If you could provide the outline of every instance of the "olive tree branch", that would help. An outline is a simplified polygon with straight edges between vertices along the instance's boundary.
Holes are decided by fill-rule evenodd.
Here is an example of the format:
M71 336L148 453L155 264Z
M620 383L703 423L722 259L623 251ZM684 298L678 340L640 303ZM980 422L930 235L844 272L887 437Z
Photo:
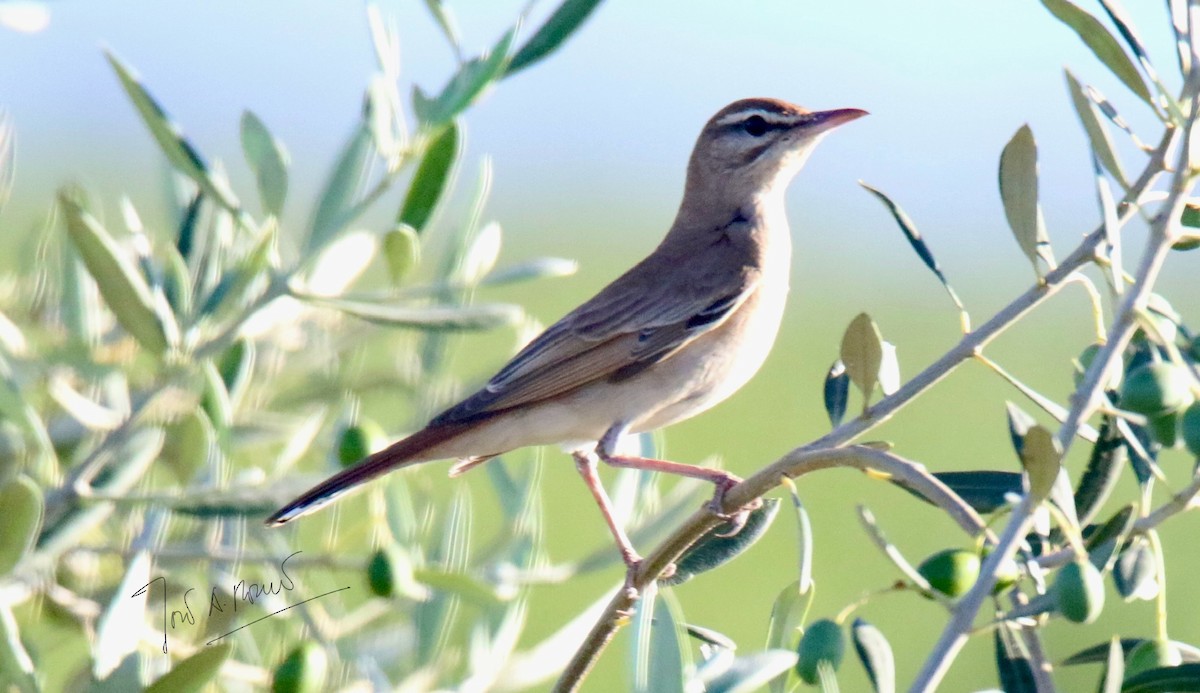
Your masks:
M844 466L855 467L870 453L887 454L867 448L842 448L847 444L886 421L902 408L946 377L962 363L971 359L999 335L1072 281L1074 273L1097 259L1107 234L1102 225L1084 237L1078 246L1055 268L975 330L964 335L956 345L893 393L865 409L862 415L839 426L829 433L794 450L728 491L723 510L733 512L775 487L782 476L794 477L815 469ZM562 674L555 687L556 691L575 691L638 601L640 590L658 578L685 550L723 521L709 510L696 512L646 557L630 580L630 586L615 595ZM1123 224L1141 208L1142 198L1165 168L1165 163L1180 135L1178 128L1167 128L1139 177L1130 187L1119 208L1119 224ZM992 552L984 567L993 584L1000 551ZM1077 430L1082 420L1077 416L1072 428ZM936 481L921 468L921 473Z
M1095 356L1073 396L1068 415L1055 436L1065 458L1079 428L1100 405L1107 376L1118 364L1137 325L1136 312L1144 308L1170 250L1175 230L1194 177L1189 165L1192 125L1190 121L1184 128L1167 200L1152 221L1146 248L1132 286L1123 299L1108 330L1106 342ZM935 689L966 642L976 615L995 585L997 567L1013 556L1028 530L1038 503L1027 494L1013 511L999 545L985 560L977 582L959 601L942 634L911 687L911 691L926 691ZM1196 108L1200 103L1196 96L1200 82L1194 78L1189 80L1184 92L1191 104L1191 122L1195 120Z

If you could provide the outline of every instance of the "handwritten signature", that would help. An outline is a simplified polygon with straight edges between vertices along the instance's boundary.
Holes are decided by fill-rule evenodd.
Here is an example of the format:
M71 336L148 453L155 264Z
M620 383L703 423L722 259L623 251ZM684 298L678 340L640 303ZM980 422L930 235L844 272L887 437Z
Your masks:
M217 612L224 613L227 608L232 608L232 612L237 613L241 603L252 604L265 596L274 596L296 589L296 583L287 572L286 563L301 552L297 551L284 558L280 564L281 577L278 582L272 580L265 583L258 583L241 580L232 586L231 597L226 597L219 586L212 586L210 593L208 611L209 620ZM183 593L183 609L171 609L169 615L166 595L167 581L165 576L160 576L138 589L130 598L148 595L149 587L160 582L163 590L162 619L163 641L162 652L168 654L167 633L185 624L191 626L197 625L197 618L188 597L196 588L189 588ZM238 631L297 606L351 588L346 586L292 604L237 627L208 641L205 645L211 645Z

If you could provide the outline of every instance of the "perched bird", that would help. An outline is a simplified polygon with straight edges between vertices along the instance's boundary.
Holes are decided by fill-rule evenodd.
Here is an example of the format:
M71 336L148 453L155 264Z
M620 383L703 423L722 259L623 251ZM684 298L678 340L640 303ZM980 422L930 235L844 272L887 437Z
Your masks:
M691 417L727 398L746 383L765 361L781 323L789 282L791 243L784 207L784 191L818 141L831 129L867 114L859 109L842 109L813 112L779 100L756 98L736 101L712 116L699 135L690 159L683 198L671 229L651 254L533 340L478 391L435 417L426 427L325 480L269 517L267 525L280 525L326 505L349 490L384 473L426 461L457 458L451 477L513 448L557 443L569 450L605 518L629 569L641 561L614 515L596 472L598 459L614 466L654 470L709 480L716 485L713 507L719 510L724 492L740 480L728 472L686 464L616 454L622 435L650 431Z

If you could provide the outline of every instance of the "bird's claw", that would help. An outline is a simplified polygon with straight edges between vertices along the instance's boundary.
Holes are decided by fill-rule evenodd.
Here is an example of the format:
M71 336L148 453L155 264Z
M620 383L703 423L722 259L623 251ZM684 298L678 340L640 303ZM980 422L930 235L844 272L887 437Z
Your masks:
M708 505L710 511L726 521L728 529L714 534L718 537L731 537L737 535L744 527L748 521L750 512L761 507L763 503L761 498L757 498L731 514L724 511L724 499L727 492L733 487L740 483L742 479L730 473L725 479L716 483L716 490L712 499Z

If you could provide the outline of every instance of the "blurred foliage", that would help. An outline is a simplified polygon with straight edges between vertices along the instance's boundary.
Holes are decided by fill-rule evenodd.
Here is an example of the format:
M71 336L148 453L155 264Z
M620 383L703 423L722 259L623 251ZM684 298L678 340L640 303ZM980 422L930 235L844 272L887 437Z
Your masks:
M598 0L564 0L527 39L520 18L479 56L467 57L448 3L425 3L459 60L441 88L402 95L397 31L374 6L366 12L378 68L364 94L360 118L346 139L306 222L286 217L292 155L253 112L240 119L242 149L257 200L245 202L126 62L107 54L118 82L170 165L172 217L143 221L133 197L105 203L70 185L62 189L23 272L0 285L0 686L14 690L326 690L335 688L513 690L539 686L562 670L605 600L577 615L563 614L550 634L528 634L530 591L620 564L619 554L604 543L573 563L551 563L545 546L539 451L522 451L484 466L483 483L433 491L397 474L298 529L270 531L259 520L310 483L386 444L362 402L386 392L392 438L453 399L461 387L448 365L461 333L512 329L520 339L538 328L517 305L475 302L478 288L571 274L575 264L555 257L501 264L502 228L485 217L492 173L485 158L461 223L444 223L442 211L464 170L465 114L489 89L551 55L599 5ZM1032 530L1017 538L1016 560L989 561L996 539L983 532L968 549L956 538L913 568L863 507L864 528L898 573L859 576L866 595L835 614L814 614L813 526L793 485L796 549L797 578L778 590L763 649L747 654L722 633L688 622L674 586L735 559L770 528L781 503L770 498L733 537L716 530L698 540L663 580L646 591L632 619L628 689L650 691L786 691L809 684L833 691L847 668L860 665L875 691L896 690L896 659L921 659L920 645L901 640L895 653L884 632L852 614L883 596L902 593L941 616L985 580L992 614L972 635L992 642L998 679L1006 691L1043 690L1053 668L1100 663L1103 690L1167 691L1195 684L1200 648L1170 637L1164 553L1158 526L1195 507L1200 490L1200 338L1160 295L1124 309L1124 297L1145 287L1122 268L1121 227L1134 210L1164 200L1183 203L1183 215L1162 224L1158 240L1180 252L1196 247L1200 202L1189 198L1196 162L1173 172L1179 185L1157 199L1145 194L1151 181L1174 170L1167 154L1144 144L1100 93L1068 72L1068 91L1092 149L1102 239L1092 255L1107 285L1106 296L1080 273L1093 299L1098 341L1077 359L1076 395L1063 407L978 353L976 358L1049 418L1065 422L1091 383L1100 393L1098 430L1083 422L1076 433L1090 447L1086 467L1074 474L1062 467L1063 442L1011 402L1006 423L1014 446L1011 467L938 474L937 479L993 526L1030 512ZM1169 2L1185 99L1169 93L1118 2L1101 0L1112 30L1068 0L1042 0L1161 121L1167 133L1192 130L1198 117L1193 64L1200 37L1179 0ZM877 407L916 398L901 381L898 350L863 312L849 324L821 394L834 430L866 430ZM1017 241L1043 288L1057 270L1038 197L1037 147L1031 127L1021 126L999 156L999 196ZM693 481L661 489L655 476L629 470L620 472L610 494L636 545L649 546L692 513L701 494ZM1096 633L1096 643L1055 664L1047 658L1041 636L1053 620L1083 629L1104 611L1107 582L1123 600L1152 604L1155 632ZM967 335L971 318L914 222L887 194L868 186L951 298ZM1114 333L1102 317L1123 311L1137 328L1109 374L1090 368ZM0 113L0 206L6 202L15 170L14 125ZM1130 179L1112 143L1111 125L1148 156L1145 175ZM388 228L370 228L361 221L368 210L394 204ZM1179 579L1172 598L1196 596L1189 580ZM642 453L654 455L656 440L641 436ZM859 663L844 663L848 638ZM847 420L852 395L863 413ZM365 288L373 271L387 286Z

